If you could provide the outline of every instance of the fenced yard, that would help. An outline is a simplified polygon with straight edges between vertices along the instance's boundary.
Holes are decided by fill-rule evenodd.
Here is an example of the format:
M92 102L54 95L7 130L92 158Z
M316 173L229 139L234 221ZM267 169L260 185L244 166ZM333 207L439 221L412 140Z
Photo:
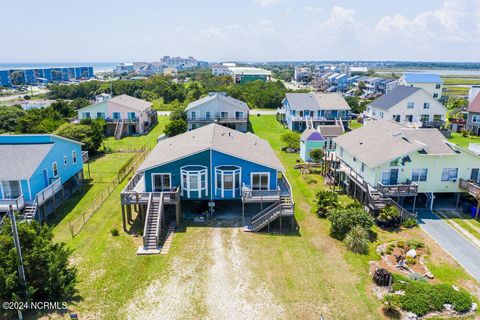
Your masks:
M369 262L380 258L374 249L379 243L392 240L417 238L425 242L432 251L426 261L438 280L465 286L477 286L459 265L420 229L403 230L395 234L377 229L378 241L371 244L369 255L358 255L346 250L344 244L329 236L329 220L317 218L313 213L313 198L316 192L325 188L323 177L317 174L302 174L293 168L300 156L281 151L280 137L284 130L273 115L251 118L254 133L269 141L286 169L296 202L296 218L300 228L299 234L282 235L245 233L238 229L199 225L189 225L177 234L168 255L136 256L135 252L143 239L121 232L122 223L119 195L127 180L118 185L86 223L81 232L72 239L66 222L61 233L56 229L57 236L63 238L74 252L72 261L79 271L79 301L70 307L83 319L118 319L153 318L159 314L167 318L236 318L249 319L260 318L319 319L321 314L326 319L384 319L380 303L371 292L371 277L369 273ZM121 231L119 236L112 236L110 231L113 227ZM353 201L342 194L340 201L344 204ZM101 162L102 169L108 171L109 165ZM97 175L94 179L109 181ZM105 188L105 182L97 183ZM92 167L92 171L103 172Z

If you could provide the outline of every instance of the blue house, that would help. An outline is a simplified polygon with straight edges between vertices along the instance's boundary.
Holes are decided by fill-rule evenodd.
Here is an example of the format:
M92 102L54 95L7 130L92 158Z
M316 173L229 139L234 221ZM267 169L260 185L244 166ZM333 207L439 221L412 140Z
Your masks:
M283 101L283 107L278 112L279 120L282 122L291 130L303 132L307 128L315 128L319 125L332 125L336 124L336 120L342 120L345 127L348 126L349 113L351 109L346 101L341 94L337 93L287 93Z
M82 152L80 142L75 141L51 134L39 135L0 135L0 193L0 212L8 212L10 205L15 210L22 212L23 218L42 220L67 196L71 193L83 178L83 161L89 156Z
M200 128L160 141L141 165L133 178L122 193L122 209L125 229L126 225L125 210L130 221L131 205L137 205L145 220L144 246L153 250L159 245L151 235L161 229L162 221L169 220L168 207L175 207L175 214L169 217L179 225L182 218L198 220L222 219L226 218L240 221L251 231L259 231L275 220L287 216L293 220L293 203L289 184L283 172L282 166L268 142L250 133L244 133L216 124L210 124Z
M305 162L311 162L310 152L315 149L321 149L325 152L330 152L335 151L336 147L335 142L332 140L345 132L342 122L339 119L335 125L320 125L315 129L311 128L307 129L301 134L300 139L300 155L301 159Z

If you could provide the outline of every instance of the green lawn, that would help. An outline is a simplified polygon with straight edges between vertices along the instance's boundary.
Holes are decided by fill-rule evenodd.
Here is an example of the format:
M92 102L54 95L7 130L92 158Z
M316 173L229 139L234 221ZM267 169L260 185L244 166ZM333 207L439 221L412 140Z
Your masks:
M143 145L151 148L156 145L156 140L163 132L165 126L169 120L168 116L158 116L158 123L147 135L133 136L128 136L116 141L114 137L109 137L104 140L104 144L106 148L114 151L117 150L135 150L140 149Z
M350 122L350 129L354 130L355 129L362 127L363 124L358 122L359 121L353 120L351 121Z
M480 78L473 79L467 78L455 78L445 77L441 79L444 81L444 85L479 85L480 83Z
M329 221L317 218L312 212L312 200L315 193L325 187L322 176L311 174L303 175L292 167L300 159L298 154L289 154L281 151L280 135L286 130L275 120L275 116L261 116L251 118L253 132L269 141L283 164L291 184L296 205L296 218L300 228L300 235L284 235L256 234L239 232L238 239L249 258L248 268L259 282L266 284L267 288L285 308L284 318L309 319L318 319L321 312L328 319L383 319L381 304L371 293L371 278L368 273L370 260L379 259L373 248L380 242L401 238L405 239L416 238L426 241L432 252L428 260L434 266L439 266L434 273L440 281L454 282L461 285L472 280L453 260L445 257L445 253L419 229L390 233L378 229L378 242L371 244L370 255L356 255L346 250L343 244L328 235ZM187 226L184 232L176 233L169 255L137 256L135 252L142 240L122 231L121 212L119 202L119 194L127 180L125 180L112 194L87 224L80 234L73 239L63 236L67 227L59 223L54 230L58 238L67 241L68 247L74 250L72 261L79 270L78 290L80 299L72 308L83 318L98 319L122 319L127 317L126 308L142 298L141 294L155 281L168 285L176 278L171 294L193 282L203 284L202 279L211 266L212 257L208 256L206 240L211 238L212 228ZM186 304L193 315L184 315L185 318L204 318L206 310L204 305L207 298L200 287L188 287L187 294L178 298ZM141 139L152 146L157 133L145 137L131 138L130 145L134 145L135 139ZM175 270L192 269L192 274L185 274L177 280ZM114 237L109 233L112 228L120 229L120 236ZM446 277L446 268L456 275L455 279ZM352 202L350 198L341 195L342 203ZM117 149L116 143L121 144L121 140L110 142Z
M444 90L445 95L450 96L464 96L468 95L469 89L469 87L457 86L450 85L446 85L444 86L445 92Z
M452 132L452 136L447 140L458 145L464 148L468 148L469 144L472 143L480 143L480 137L475 136L471 136L465 137L460 133Z

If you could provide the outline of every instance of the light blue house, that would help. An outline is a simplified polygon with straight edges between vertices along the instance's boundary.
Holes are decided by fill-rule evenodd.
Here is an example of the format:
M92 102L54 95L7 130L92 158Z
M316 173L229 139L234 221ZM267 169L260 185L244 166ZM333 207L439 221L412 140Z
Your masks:
M25 219L44 219L49 212L54 208L79 184L83 176L83 161L89 157L85 152L82 156L82 143L51 134L40 135L0 135L0 212L6 212L11 205L14 210L21 211Z
M149 239L148 235L159 231L161 227L160 221L173 220L179 225L182 218L203 219L221 219L225 217L242 222L250 231L258 231L279 218L287 216L293 220L293 203L289 184L284 174L282 166L268 142L250 133L244 133L216 124L210 124L200 128L160 141L141 165L133 178L122 193L122 211L127 211L127 218L131 211L131 205L138 205L145 215L145 246L153 249L158 246L158 238ZM168 207L174 205L176 214L169 218Z
M311 128L307 129L301 134L300 141L300 155L301 159L305 162L311 162L310 152L315 149L321 149L325 152L335 151L336 146L333 139L339 136L345 132L344 128L341 121L337 121L336 125L320 125L315 129Z
M350 109L348 104L341 94L335 93L287 93L283 101L283 107L278 110L279 120L282 122L291 130L303 132L307 128L315 128L319 125L332 125L336 123L336 120L342 120L345 127L348 126L348 120Z

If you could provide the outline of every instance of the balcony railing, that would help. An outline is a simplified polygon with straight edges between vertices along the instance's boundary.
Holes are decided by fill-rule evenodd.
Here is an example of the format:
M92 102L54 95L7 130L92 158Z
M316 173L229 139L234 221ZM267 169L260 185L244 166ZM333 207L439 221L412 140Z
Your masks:
M244 122L248 121L248 117L189 117L187 118L188 122L217 122L221 123L226 122Z
M82 159L83 163L84 163L88 162L89 158L89 156L88 151L82 151Z
M163 199L166 204L175 204L180 198L180 187L173 187L170 191L156 192L148 192L144 191L144 188L136 188L139 183L143 183L143 173L136 173L128 183L125 187L121 193L121 201L123 205L136 204L147 204L151 193L153 194L153 198L156 198L163 194Z
M377 190L385 196L393 197L404 196L413 196L417 194L418 192L418 185L414 184L415 183L407 184L385 185L381 183L377 183Z
M108 123L116 123L123 120L125 124L126 123L137 123L139 122L139 118L137 117L133 118L122 118L118 119L114 118L105 118L104 120Z
M474 183L476 182L466 180L464 179L460 179L459 182L459 186L460 188L465 190L471 195L478 199L480 199L480 184Z
M36 198L37 205L40 205L44 203L59 191L62 189L62 183L60 178L59 178L54 181L54 182L38 193L37 194L35 198Z
M292 121L306 121L312 119L310 120L317 121L329 121L333 122L339 119L340 118L346 118L346 115L334 116L326 115L328 116L292 116Z
M25 203L23 193L22 195L15 199L0 199L0 211L8 211L11 205L14 211L18 211L23 209L25 207Z
M245 202L259 202L276 201L280 201L281 190L278 186L276 190L254 190L250 188L252 187L243 184L242 189L242 200Z

